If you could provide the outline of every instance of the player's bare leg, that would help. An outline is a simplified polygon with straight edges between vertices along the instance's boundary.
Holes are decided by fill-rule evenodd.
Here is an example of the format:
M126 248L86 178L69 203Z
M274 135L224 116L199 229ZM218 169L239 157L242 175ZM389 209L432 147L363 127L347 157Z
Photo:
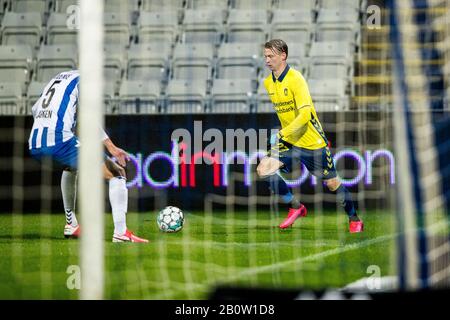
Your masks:
M290 206L287 217L285 219L279 226L282 229L292 226L296 219L300 217L305 217L307 213L306 207L297 200L293 195L290 189L286 183L283 179L279 174L279 169L283 167L284 164L279 160L272 157L264 157L261 161L257 168L257 173L259 177L268 181L270 185L270 189L275 193L279 194L282 201L287 204L290 204Z
M349 218L349 233L357 233L362 232L364 228L364 224L362 220L357 216L356 210L350 194L348 190L342 184L339 178L337 177L331 179L325 180L325 182L330 191L335 192L337 197L347 214Z

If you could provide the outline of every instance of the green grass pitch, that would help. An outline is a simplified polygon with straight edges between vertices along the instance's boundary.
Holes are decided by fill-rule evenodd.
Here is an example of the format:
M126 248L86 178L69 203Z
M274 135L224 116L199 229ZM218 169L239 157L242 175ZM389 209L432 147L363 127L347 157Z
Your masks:
M244 212L207 214L199 212L185 212L186 219L184 228L176 234L161 233L156 227L156 213L128 213L128 227L138 235L150 239L150 244L110 243L113 229L111 214L105 216L105 299L205 299L216 285L274 288L297 288L320 289L327 287L340 288L351 282L371 275L368 271L370 266L378 266L382 276L391 275L395 272L395 226L392 212L368 211L362 214L365 224L365 231L360 234L349 234L347 219L344 212L308 213L307 217L296 221L293 228L280 231L277 226L283 218L268 211L253 213ZM28 214L24 215L0 214L0 299L77 299L80 291L72 287L77 283L69 266L79 266L78 240L64 240L63 231L65 220L63 214Z

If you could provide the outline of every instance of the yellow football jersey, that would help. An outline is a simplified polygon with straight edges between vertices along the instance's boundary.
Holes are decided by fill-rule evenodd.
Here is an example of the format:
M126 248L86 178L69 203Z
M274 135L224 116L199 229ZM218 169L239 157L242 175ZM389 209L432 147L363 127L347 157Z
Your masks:
M298 147L314 150L325 147L328 143L316 113L308 88L307 84L300 72L287 66L277 80L272 73L264 81L264 85L271 100L274 108L280 121L282 128L280 132L284 140L289 143Z

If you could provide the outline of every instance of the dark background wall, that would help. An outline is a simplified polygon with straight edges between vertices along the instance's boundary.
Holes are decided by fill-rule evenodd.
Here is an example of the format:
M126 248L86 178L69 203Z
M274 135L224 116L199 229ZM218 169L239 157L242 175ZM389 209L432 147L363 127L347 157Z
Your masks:
M32 122L31 117L0 117L0 124L2 135L0 139L1 164L0 171L0 212L59 212L63 211L60 188L61 169L50 162L39 163L28 156L27 141ZM227 129L270 129L279 126L276 116L272 114L233 114L215 115L148 115L106 116L106 130L116 144L133 154L141 153L144 158L157 151L170 153L172 148L170 139L172 131L178 128L184 128L193 133L195 121L202 121L203 132L210 128L215 128L223 132ZM343 149L352 149L363 155L366 150L388 149L392 151L391 114L375 112L344 112L336 113L328 112L319 115L325 132L331 144L331 149L334 153ZM204 208L205 194L227 195L227 187L215 187L212 165L200 164L195 166L195 187L190 186L189 179L185 187L172 187L161 189L154 189L144 182L142 188L130 188L129 193L129 211L143 211L154 210L168 204L175 205L191 210ZM388 195L394 190L389 181L389 165L385 159L379 159L373 163L373 183L365 187L363 182L350 188L359 204L369 208L381 208L392 207L391 199ZM332 208L336 206L333 196L327 192L321 198L320 185L312 186L309 180L294 191L301 193L303 202L323 205ZM252 184L251 190L241 182L232 183L235 195L248 196L249 192L264 197L269 195L266 185L259 181ZM157 160L150 167L149 172L155 180L163 181L171 176L171 168L169 162ZM355 161L347 159L339 161L338 169L341 177L355 177ZM230 165L230 172L243 173L243 165ZM129 165L127 171L130 178L137 175L133 165ZM263 200L261 207L267 207ZM207 146L210 142L205 142L203 147ZM256 179L255 172L252 177ZM253 171L257 168L252 166ZM225 150L229 152L236 150Z

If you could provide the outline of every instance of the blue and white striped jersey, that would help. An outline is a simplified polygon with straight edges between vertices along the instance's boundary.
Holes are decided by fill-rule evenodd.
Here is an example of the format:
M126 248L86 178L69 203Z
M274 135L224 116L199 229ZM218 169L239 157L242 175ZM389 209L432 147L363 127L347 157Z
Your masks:
M63 72L54 77L47 85L44 89L42 94L32 108L32 112L34 121L29 140L29 149L33 149L54 146L67 141L74 137L73 131L76 123L76 115L79 93L78 82L79 84L79 74L78 70L71 70L73 71Z

